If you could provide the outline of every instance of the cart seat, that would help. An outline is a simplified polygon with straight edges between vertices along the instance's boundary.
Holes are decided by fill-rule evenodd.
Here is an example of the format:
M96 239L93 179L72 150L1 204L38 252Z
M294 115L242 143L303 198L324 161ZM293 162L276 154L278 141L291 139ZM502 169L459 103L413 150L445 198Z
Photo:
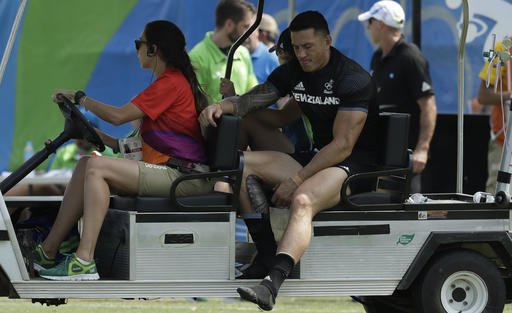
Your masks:
M185 174L174 181L170 189L170 197L111 196L109 208L119 210L127 211L150 212L217 212L236 211L238 206L238 196L240 188L242 173L242 155L238 150L238 138L241 118L229 115L222 115L216 128L208 127L206 134L206 150L209 162L210 172ZM176 190L179 184L186 180L205 179L221 179L229 182L233 190L233 194L213 191L205 194L190 196L176 196Z
M411 172L410 165L410 153L408 146L409 122L410 118L409 114L384 112L379 114L378 165L377 171L356 174L351 176L344 182L341 192L341 200L339 204L328 210L337 210L356 209L361 210L390 208L388 209L395 209L402 205L409 194L410 188L410 176ZM376 188L372 191L349 195L348 188L351 183L361 179L376 179Z

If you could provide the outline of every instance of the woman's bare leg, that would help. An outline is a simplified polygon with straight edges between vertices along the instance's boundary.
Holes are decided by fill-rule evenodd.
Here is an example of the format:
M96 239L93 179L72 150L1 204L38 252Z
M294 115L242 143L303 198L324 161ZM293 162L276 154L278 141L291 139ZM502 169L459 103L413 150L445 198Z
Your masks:
M43 249L48 257L54 258L57 252L60 243L64 240L71 229L76 223L82 214L83 208L83 196L84 174L90 157L83 157L78 162L70 181L67 186L57 217L51 230L47 237L42 244Z
M105 158L94 158L89 160L85 174L85 179L83 189L84 200L83 223L82 237L76 253L81 259L88 261L92 260L94 256L94 252L99 234L109 205L110 197L110 188L130 194L136 194L138 190L139 170L137 161L104 157Z

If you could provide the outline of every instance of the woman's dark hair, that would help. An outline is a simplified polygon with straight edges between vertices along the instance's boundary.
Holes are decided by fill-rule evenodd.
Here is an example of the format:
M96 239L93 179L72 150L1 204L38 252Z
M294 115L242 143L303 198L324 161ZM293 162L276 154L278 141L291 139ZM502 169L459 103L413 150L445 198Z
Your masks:
M171 66L181 71L191 86L195 102L196 110L199 114L208 104L207 99L198 81L187 52L185 48L186 44L185 38L181 30L174 23L164 20L156 20L147 24L145 28L144 33L148 42L148 48L154 45L157 47L161 57L166 62L167 66Z

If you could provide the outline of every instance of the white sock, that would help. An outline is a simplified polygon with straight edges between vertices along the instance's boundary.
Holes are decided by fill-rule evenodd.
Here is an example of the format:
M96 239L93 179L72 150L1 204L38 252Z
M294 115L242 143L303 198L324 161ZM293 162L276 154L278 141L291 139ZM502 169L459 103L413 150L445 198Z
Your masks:
M91 264L91 261L86 261L82 259L75 254L76 259L83 265L87 265L86 266Z

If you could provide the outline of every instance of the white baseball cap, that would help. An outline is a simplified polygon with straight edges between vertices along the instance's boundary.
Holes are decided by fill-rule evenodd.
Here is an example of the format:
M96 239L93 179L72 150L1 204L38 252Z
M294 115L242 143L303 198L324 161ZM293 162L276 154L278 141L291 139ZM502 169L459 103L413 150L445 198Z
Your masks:
M370 9L369 11L363 13L358 16L358 20L363 22L368 20L371 18L381 21L385 24L391 27L400 29L404 27L405 21L405 14L403 9L400 4L394 1L388 0L384 0L375 3Z

